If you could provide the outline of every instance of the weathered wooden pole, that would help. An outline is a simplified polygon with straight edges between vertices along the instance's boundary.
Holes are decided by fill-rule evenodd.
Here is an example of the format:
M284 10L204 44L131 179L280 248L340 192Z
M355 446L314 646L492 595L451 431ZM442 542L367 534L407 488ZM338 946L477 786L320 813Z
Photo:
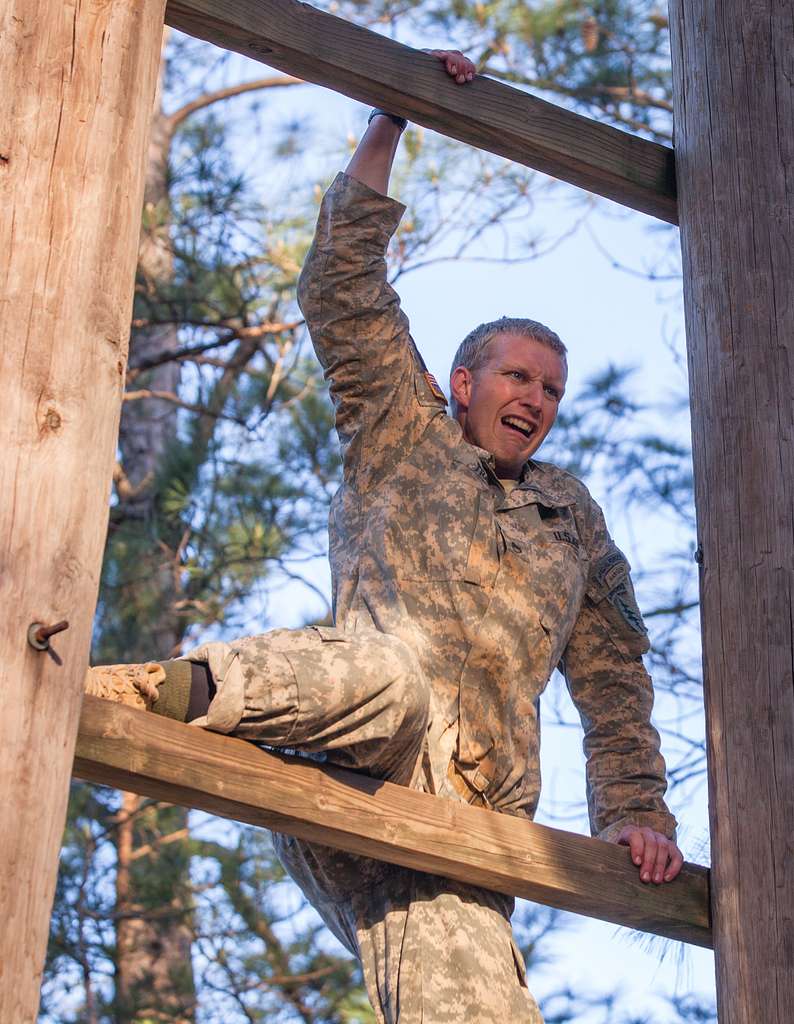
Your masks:
M31 1024L36 1018L51 908L99 576L123 382L142 199L144 161L160 51L163 1L115 0L87 5L76 0L7 0L0 25L0 371L3 398L0 405L0 659L3 681L0 717L0 908L0 1021ZM50 651L37 649L27 639L31 623L51 624L68 619L69 627L52 639Z
M789 0L670 0L675 95L676 153L690 375L699 542L702 546L702 615L713 855L713 915L720 1024L788 1024L794 1014L794 329L794 9Z

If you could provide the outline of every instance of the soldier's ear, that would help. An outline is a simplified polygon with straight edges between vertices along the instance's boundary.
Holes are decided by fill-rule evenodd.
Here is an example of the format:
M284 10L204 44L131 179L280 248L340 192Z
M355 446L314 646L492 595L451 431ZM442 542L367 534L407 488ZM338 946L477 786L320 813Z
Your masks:
M460 409L466 409L470 402L472 382L472 373L467 367L457 366L451 375L450 380L450 387L452 395Z

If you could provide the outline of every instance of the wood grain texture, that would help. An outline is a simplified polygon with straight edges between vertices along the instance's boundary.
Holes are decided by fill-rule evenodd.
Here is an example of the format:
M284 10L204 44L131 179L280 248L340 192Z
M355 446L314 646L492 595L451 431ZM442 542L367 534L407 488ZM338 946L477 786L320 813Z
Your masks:
M4 916L0 938L0 1021L27 1024L35 1021L85 672L107 520L107 508L124 374L141 206L145 151L162 31L163 4L123 0L86 4L71 0L7 0L0 16L0 374L3 390L0 414L0 593L3 626L0 653L4 684L0 734L0 803L4 811L0 839L0 904ZM52 641L60 661L27 645L29 624L64 620L71 626Z
M704 666L707 708L713 871L713 895L720 1024L788 1024L794 1016L794 332L794 45L794 6L787 0L717 3L713 0L673 0L670 5L674 66L676 134L699 540L704 551L701 579Z
M169 0L165 18L171 26L316 84L327 86L360 101L385 108L443 134L526 165L674 224L677 216L672 150L589 119L510 87L482 77L463 88L456 87L432 57L294 0Z
M267 752L238 739L215 734L95 698L85 698L73 771L80 777L323 843L345 850L464 881L567 910L705 946L710 945L707 869L687 864L678 880L660 888L642 884L625 848L420 793L346 771Z

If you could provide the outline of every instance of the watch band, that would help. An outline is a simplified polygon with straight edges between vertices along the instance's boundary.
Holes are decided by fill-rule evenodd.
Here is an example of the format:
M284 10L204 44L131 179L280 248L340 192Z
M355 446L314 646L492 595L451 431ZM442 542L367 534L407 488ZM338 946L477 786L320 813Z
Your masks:
M377 116L382 116L386 117L396 125L401 131L405 129L407 125L407 119L391 113L388 111L378 108L373 108L370 113L368 119L368 125Z

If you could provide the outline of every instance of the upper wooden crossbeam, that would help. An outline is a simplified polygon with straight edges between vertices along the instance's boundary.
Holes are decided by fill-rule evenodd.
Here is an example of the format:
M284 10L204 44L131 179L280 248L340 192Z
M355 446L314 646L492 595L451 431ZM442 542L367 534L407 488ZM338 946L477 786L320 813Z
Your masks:
M464 89L457 88L431 56L294 0L169 0L165 19L170 26L309 81L331 88L360 101L382 107L450 137L533 168L670 223L678 223L673 149L623 132L487 78L477 78Z
M491 811L471 807L298 758L267 752L241 740L222 736L96 698L85 697L73 771L79 777L293 835L358 854L429 872L596 918L704 946L711 946L707 869L686 864L677 880L662 887L642 885L627 849Z

